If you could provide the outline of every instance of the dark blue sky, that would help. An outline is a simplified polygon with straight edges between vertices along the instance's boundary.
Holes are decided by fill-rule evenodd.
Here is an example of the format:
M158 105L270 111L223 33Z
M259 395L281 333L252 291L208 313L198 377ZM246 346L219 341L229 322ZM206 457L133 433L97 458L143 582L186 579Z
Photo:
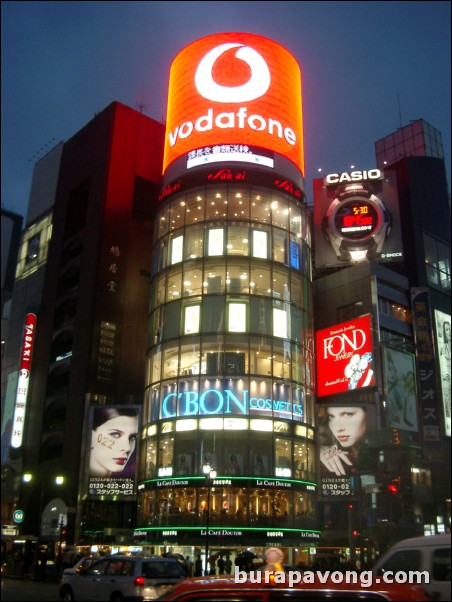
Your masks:
M323 173L348 170L353 163L358 170L375 167L374 142L415 119L423 118L442 132L450 186L451 78L450 1L356 2L236 2L89 2L39 2L3 1L1 5L2 29L2 206L25 215L34 163L58 141L69 139L99 111L115 100L133 107L144 101L147 115L160 121L164 121L169 70L173 58L184 46L201 37L224 31L242 31L262 35L281 43L295 56L302 70L303 84L307 193L312 201L312 180L321 166Z

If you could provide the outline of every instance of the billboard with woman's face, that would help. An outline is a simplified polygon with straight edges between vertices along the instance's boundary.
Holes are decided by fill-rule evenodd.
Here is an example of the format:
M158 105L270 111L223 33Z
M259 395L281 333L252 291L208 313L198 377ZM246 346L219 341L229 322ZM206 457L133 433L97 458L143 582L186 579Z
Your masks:
M367 412L364 407L354 405L346 406L318 405L319 442L319 459L321 487L321 496L341 498L352 495L354 491L353 477L359 474L359 458L367 444Z
M413 354L402 352L394 349L384 348L384 376L386 400L386 425L390 427L417 432L418 428L417 401L415 367L415 359Z
M88 493L92 496L122 497L134 495L136 491L136 450L139 428L140 406L94 406L90 408L89 417L90 448L89 452L88 481Z
M452 420L451 415L451 384L452 380L451 375L451 316L435 309L436 338L440 375L443 410L444 415L445 435L450 437Z

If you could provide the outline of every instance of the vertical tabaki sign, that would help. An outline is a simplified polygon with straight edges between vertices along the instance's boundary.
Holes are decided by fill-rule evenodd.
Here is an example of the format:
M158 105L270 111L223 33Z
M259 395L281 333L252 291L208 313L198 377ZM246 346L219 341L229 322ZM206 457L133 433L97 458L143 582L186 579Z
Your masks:
M439 415L436 365L435 361L429 292L425 289L417 288L412 290L412 296L413 324L416 347L416 355L419 377L419 385L421 402L421 418L424 443L431 445L439 444L440 438L440 424Z
M21 447L23 440L25 421L27 401L30 383L31 367L34 342L37 319L35 314L29 313L26 317L21 352L20 364L14 414L11 438L11 447L17 449Z

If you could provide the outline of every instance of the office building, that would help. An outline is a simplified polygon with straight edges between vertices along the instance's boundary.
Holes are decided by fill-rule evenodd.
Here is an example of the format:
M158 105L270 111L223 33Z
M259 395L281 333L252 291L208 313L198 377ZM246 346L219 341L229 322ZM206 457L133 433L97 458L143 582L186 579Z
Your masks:
M135 524L135 491L130 487L96 488L90 482L88 459L92 437L87 419L93 406L141 407L147 334L146 318L149 299L152 213L161 185L161 163L164 130L163 125L115 101L96 116L71 139L59 145L36 165L16 275L16 285L12 308L13 328L3 367L6 382L3 421L12 421L12 433L7 462L11 485L7 490L16 496L17 507L25 512L19 531L32 542L38 537L50 543L61 540L93 543L100 534L105 541L121 540L126 528L130 534ZM29 374L28 396L23 396L18 374L25 317L30 311L36 316L34 347ZM117 464L119 472L125 462L122 458Z

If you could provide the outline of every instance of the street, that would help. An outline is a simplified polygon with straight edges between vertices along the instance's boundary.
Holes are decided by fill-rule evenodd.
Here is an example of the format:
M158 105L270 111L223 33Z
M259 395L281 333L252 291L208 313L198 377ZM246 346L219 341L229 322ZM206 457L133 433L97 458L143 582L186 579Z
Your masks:
M6 578L2 576L1 581L1 596L2 602L6 601L21 602L25 601L30 602L40 601L45 602L55 602L59 600L58 589L58 583L54 582L44 582L27 579Z

